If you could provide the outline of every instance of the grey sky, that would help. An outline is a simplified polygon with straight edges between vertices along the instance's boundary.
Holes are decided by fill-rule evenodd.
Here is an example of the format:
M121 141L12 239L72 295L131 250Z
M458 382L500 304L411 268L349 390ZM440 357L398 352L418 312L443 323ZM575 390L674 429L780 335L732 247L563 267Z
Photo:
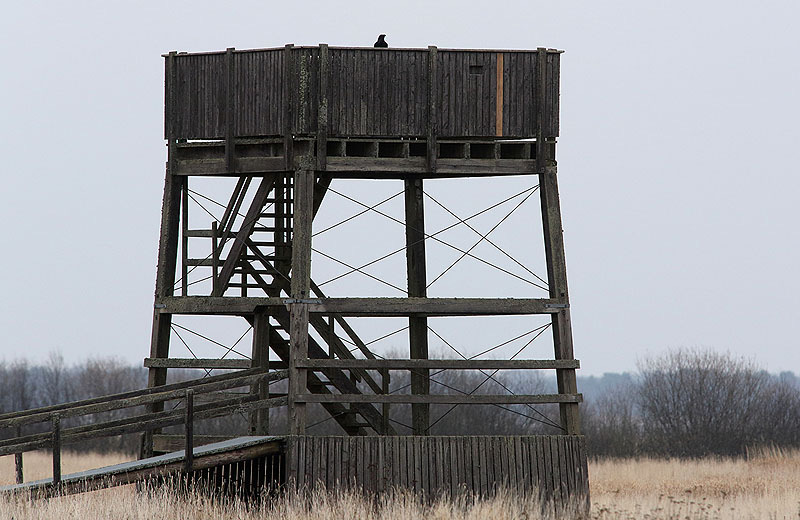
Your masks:
M114 2L17 2L5 6L0 26L0 148L2 152L0 214L5 229L0 270L0 359L41 358L56 348L69 358L114 354L138 364L148 351L165 150L162 138L163 53L170 50L194 51L279 46L286 44L371 45L378 33L386 33L390 46L414 47L519 48L553 47L562 48L562 124L558 160L576 353L586 374L634 369L636 358L677 346L707 346L749 356L773 371L800 370L800 295L796 149L799 135L797 6L792 2L733 3L729 2L478 2L310 2L290 4L193 2L119 4ZM490 203L514 192L505 188L486 197ZM391 188L379 187L369 199L376 201Z

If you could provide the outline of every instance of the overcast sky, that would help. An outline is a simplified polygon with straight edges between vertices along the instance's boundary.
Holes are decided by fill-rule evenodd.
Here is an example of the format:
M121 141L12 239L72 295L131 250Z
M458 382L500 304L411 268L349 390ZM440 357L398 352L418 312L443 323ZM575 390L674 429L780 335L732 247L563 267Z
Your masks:
M193 2L15 2L5 5L0 25L0 176L0 215L4 230L0 278L0 359L42 359L54 349L75 360L111 354L137 364L148 354L165 152L163 137L163 52L282 46L286 44L371 45L378 33L386 33L390 46L459 48L563 48L562 59L562 122L558 153L560 185L576 354L582 361L582 375L635 369L637 359L679 346L703 346L748 356L772 371L800 370L800 256L797 159L799 107L798 10L794 2L731 3L722 1L462 2ZM486 201L459 201L463 216L514 193L514 187L485 185ZM395 188L380 186L363 197L375 201Z

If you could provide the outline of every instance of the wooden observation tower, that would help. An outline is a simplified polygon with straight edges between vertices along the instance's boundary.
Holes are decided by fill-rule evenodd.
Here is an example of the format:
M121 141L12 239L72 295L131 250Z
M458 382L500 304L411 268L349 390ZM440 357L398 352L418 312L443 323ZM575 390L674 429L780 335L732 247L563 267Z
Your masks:
M588 496L585 451L581 437L571 327L555 157L559 123L559 51L541 48L533 51L503 50L341 48L321 46L166 54L165 133L168 155L162 214L151 347L147 360L150 388L166 384L168 368L279 370L288 373L288 390L278 394L266 382L254 384L247 399L251 435L270 434L269 408L288 406L285 468L287 482L333 487L354 484L377 491L403 485L431 494L464 488L486 493L501 483L566 496ZM541 234L531 227L519 231L523 241L542 237L546 265L545 293L535 298L433 298L427 296L426 245L435 237L426 226L424 181L443 178L455 183L466 177L537 176L541 207ZM402 297L357 297L326 294L312 277L312 223L339 179L376 179L403 184L407 286ZM546 315L555 350L549 359L429 359L429 318L433 317ZM429 435L432 404L558 405L558 435L446 437ZM250 358L194 358L172 356L173 316L239 316L253 327ZM557 394L510 394L436 393L431 386L432 370L490 370L555 370ZM385 360L370 350L350 318L390 317L407 320L408 357ZM227 177L230 188L218 215L200 225L190 210L194 183ZM318 402L341 428L343 436L306 436L308 404ZM411 406L411 435L400 436L389 416L390 406ZM410 372L410 393L390 389L390 372ZM162 451L163 436L157 430L145 436L145 454ZM148 412L158 413L163 403L154 403ZM354 198L366 211L376 209ZM190 279L202 272L202 284Z

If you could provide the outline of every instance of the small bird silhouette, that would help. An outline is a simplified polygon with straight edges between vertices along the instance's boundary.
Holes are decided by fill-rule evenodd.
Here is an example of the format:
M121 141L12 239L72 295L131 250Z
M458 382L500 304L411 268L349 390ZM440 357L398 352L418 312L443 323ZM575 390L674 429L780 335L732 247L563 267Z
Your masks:
M388 46L387 42L384 39L386 35L384 34L380 34L377 41L375 42L374 47L379 48L387 48Z

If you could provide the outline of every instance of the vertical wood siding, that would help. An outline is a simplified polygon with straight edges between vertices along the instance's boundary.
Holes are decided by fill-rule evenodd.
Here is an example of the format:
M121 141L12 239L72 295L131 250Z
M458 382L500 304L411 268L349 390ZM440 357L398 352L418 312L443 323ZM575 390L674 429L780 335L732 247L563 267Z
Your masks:
M284 77L284 50L234 51L233 56L233 94L229 96L225 53L175 55L175 73L166 77L166 90L165 133L172 127L175 137L191 139L220 139L225 137L227 106L231 102L235 135L240 137L281 135L284 131L284 104L293 104L291 130L296 134L313 135L317 128L319 73L319 49L302 47L293 49L289 77ZM427 132L428 88L428 51L361 48L330 48L328 82L328 136L360 136L385 137L424 136ZM495 137L497 116L497 51L456 51L438 50L436 60L436 76L433 80L437 107L436 122L438 137ZM504 137L534 137L536 132L537 53L533 51L503 52L502 133ZM559 53L547 53L547 103L543 106L546 136L558 136L559 84Z
M415 436L356 436L352 437L308 436L293 437L288 444L287 462L290 471L296 471L298 489L310 491L320 487L330 491L354 489L373 494L403 488L426 497L451 496L466 492L489 496L504 487L514 491L538 494L543 502L561 504L588 503L588 477L584 438L577 436L541 436Z

